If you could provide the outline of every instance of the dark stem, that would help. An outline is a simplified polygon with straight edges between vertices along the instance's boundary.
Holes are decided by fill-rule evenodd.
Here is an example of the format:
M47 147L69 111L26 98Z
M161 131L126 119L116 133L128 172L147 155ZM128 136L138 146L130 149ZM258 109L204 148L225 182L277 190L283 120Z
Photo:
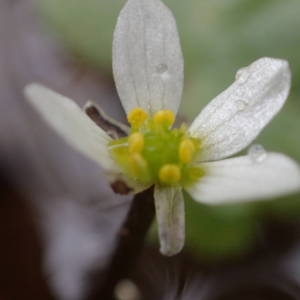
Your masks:
M117 247L105 274L105 278L101 285L94 289L88 299L93 300L105 299L106 300L115 300L114 293L115 287L120 280L128 277L134 268L137 260L143 248L145 238L154 218L155 214L153 195L153 187L141 193L135 195L130 209L124 223L119 232Z

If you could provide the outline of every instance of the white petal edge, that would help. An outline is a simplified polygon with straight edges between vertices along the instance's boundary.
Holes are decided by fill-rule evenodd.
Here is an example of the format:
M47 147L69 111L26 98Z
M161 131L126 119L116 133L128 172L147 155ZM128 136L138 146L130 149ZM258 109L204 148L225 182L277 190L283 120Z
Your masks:
M207 105L190 126L189 131L191 135L201 139L202 145L201 155L198 158L203 161L216 160L227 157L240 151L249 145L257 136L260 132L278 112L284 104L289 92L291 79L291 75L288 62L284 60L271 58L261 58L237 72L236 81Z
M205 174L200 180L187 188L188 193L198 202L209 204L216 204L244 202L278 197L292 193L300 192L300 168L298 164L290 158L280 153L267 153L262 161L256 161L248 155L215 162L202 163L198 165L204 170Z
M184 245L185 235L185 220L184 201L182 192L181 188L175 187L161 187L156 185L154 190L154 194L156 214L160 243L160 251L163 255L170 256L174 255L181 251Z
M116 85L121 102L124 108L127 113L136 107L140 107L150 113L163 109L170 109L176 114L180 103L183 85L183 58L175 20L169 9L159 0L128 0L121 12L118 19L114 34L113 45L113 71Z
M72 146L83 154L99 164L108 172L119 172L119 170L111 159L107 148L107 144L111 139L105 132L92 121L74 101L55 92L37 83L33 83L27 86L26 85L24 92L26 97L32 105L40 114L47 123L66 141Z

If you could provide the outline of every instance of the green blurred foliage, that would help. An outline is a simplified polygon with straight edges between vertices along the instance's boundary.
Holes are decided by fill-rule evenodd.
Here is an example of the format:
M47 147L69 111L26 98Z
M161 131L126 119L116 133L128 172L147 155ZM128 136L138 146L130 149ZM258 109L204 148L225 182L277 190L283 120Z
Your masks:
M256 208L254 204L240 205L232 205L208 206L197 203L187 194L185 194L186 203L186 238L190 249L202 259L212 261L210 260L223 259L232 256L238 256L242 253L246 253L250 250L258 235L259 225L255 218L256 212Z
M284 109L266 129L258 139L268 150L284 152L300 162L300 140L298 131L300 127L300 38L299 34L300 22L300 0L188 0L182 1L166 0L167 5L171 8L177 20L185 59L185 88L181 111L191 118L209 101L232 82L236 71L260 57L267 56L285 58L290 62L293 74L293 87L290 98ZM186 201L187 211L187 242L191 249L203 256L217 258L240 254L250 249L259 234L258 217L262 211L268 211L279 218L296 217L300 215L300 200L298 195L254 204L232 205L213 207L198 204L191 200ZM125 0L40 0L39 4L44 17L64 43L77 57L104 72L111 73L111 47L113 31L118 14Z

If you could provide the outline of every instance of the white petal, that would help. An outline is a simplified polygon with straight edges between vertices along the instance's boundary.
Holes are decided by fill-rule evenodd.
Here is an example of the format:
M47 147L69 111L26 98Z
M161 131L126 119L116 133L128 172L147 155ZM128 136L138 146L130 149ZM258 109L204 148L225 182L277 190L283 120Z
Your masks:
M116 167L114 163L111 159L107 149L107 143L112 139L87 116L75 102L39 84L31 84L25 87L25 94L29 101L53 129L58 133L72 146L87 156L101 165L105 169L109 171L115 171Z
M183 61L179 38L174 17L168 8L159 0L129 0L121 12L119 16L114 35L113 48L113 66L114 76L117 88L123 107L127 113L134 108L140 107L151 113L163 109L170 109L176 114L180 103L183 84Z
M257 199L263 199L272 198L283 195L300 191L300 169L298 164L287 156L277 153L265 153L263 157L251 156L251 155L228 159L216 162L201 163L201 167L205 169L205 176L196 183L186 189L196 201L211 204L215 204L231 202L244 202Z
M184 201L182 193L181 188L169 187L161 187L156 185L155 187L154 194L156 213L160 242L160 252L165 255L170 256L177 254L182 249L184 245L185 235L185 220Z
M253 63L249 66L240 70L236 76L236 81L226 90L209 103L194 121L189 130L192 135L201 139L202 143L201 160L214 160L226 157L238 152L248 146L257 136L264 127L277 113L283 105L288 95L290 87L291 75L288 63L284 60L269 58L261 58Z

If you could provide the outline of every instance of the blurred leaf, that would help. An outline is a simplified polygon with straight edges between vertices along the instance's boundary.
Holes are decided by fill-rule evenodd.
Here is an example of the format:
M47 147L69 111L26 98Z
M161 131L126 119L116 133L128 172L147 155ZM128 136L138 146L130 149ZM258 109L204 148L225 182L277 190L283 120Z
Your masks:
M42 0L37 3L49 24L53 26L55 32L65 43L72 50L83 60L109 70L111 69L111 50L113 30L117 19L118 14L124 2L121 0L108 1L108 0Z
M213 207L215 206L207 206L197 203L186 194L186 218L187 222L186 235L187 246L191 248L195 253L206 259L222 259L229 256L235 256L246 251L251 248L255 240L256 223L253 217L255 210L255 206L247 205L232 205Z

